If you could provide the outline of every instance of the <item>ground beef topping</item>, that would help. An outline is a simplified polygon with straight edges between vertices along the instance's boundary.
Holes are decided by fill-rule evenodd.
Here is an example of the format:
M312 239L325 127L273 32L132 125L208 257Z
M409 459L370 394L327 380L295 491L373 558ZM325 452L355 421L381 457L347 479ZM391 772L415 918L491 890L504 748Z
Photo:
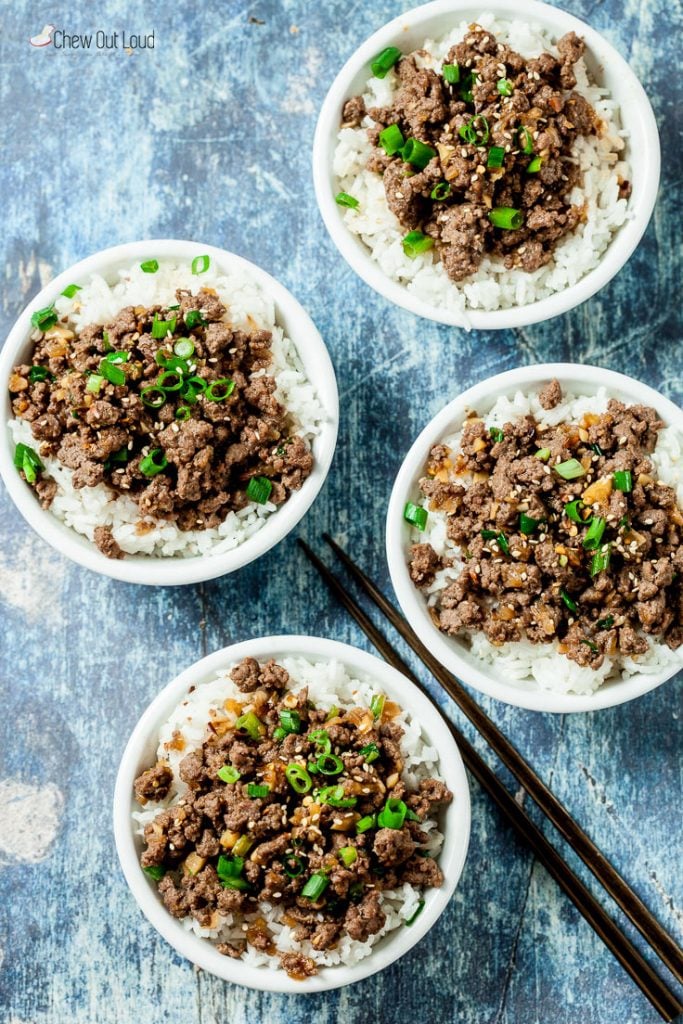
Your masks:
M424 49L403 55L396 64L397 86L391 107L366 110L361 96L345 102L342 126L365 124L374 149L367 168L383 176L387 204L408 234L403 242L406 255L413 256L434 246L450 278L457 282L475 273L486 255L501 257L506 268L533 272L550 261L557 241L574 230L586 214L569 199L573 187L580 183L575 143L578 136L599 133L603 127L595 111L575 88L574 66L584 53L585 43L571 31L557 42L558 57L546 52L533 59L524 58L480 26L473 23L464 39L450 50L439 71Z
M272 364L271 333L254 327L250 332L232 328L227 310L211 287L193 293L178 289L175 305L124 308L106 325L91 324L77 331L70 321L48 311L33 335L32 363L15 366L9 381L14 416L29 422L40 451L18 444L14 462L25 480L35 486L39 500L47 508L57 491L54 481L40 476L44 468L40 456L53 456L72 471L74 488L104 484L117 495L130 495L146 520L170 520L182 531L212 528L251 501L281 505L312 471L313 459L307 442L297 434L290 414L276 397L276 380L267 373ZM124 555L107 527L96 529L94 543L107 557L120 558Z
M429 512L445 516L447 535L465 563L460 573L431 599L430 610L436 625L445 633L456 635L482 631L495 646L524 639L540 644L550 643L579 665L598 669L606 658L618 655L636 656L647 652L652 638L676 650L683 642L683 552L681 546L683 514L673 489L659 480L651 458L662 423L654 409L610 399L605 413L586 413L577 421L544 426L528 415L489 430L475 412L464 424L457 452L442 444L433 448L420 486ZM438 572L453 564L424 541L412 546L409 570L416 587L428 588ZM543 409L555 408L562 399L561 387L555 379L543 387L538 396Z
M238 959L249 945L279 958L285 971L301 980L317 972L315 960L300 951L278 953L263 912L263 903L279 908L281 920L292 928L297 942L308 941L315 952L334 948L344 934L364 943L387 923L381 893L407 882L420 888L442 885L443 876L430 854L429 834L420 827L453 798L441 780L422 778L417 786L404 771L398 705L378 694L371 708L360 706L330 712L314 707L305 688L295 691L287 670L272 660L262 663L246 657L230 673L244 700L226 699L225 712L213 717L203 746L186 752L179 765L182 798L174 794L172 770L161 762L143 772L134 784L138 801L170 799L145 826L141 866L158 884L158 891L169 912L176 917L192 916L204 927L216 928L228 913L242 926L239 942L233 937L218 946L220 952Z

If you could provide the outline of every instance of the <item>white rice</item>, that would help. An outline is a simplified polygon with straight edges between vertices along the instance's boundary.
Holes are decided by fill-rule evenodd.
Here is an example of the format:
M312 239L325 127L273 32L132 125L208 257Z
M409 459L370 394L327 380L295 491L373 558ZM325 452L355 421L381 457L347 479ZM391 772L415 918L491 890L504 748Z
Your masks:
M619 176L628 181L630 174L623 157L625 131L620 128L619 111L608 92L590 80L583 58L575 66L578 90L594 108L605 126L601 136L577 136L574 149L582 172L582 186L572 189L571 203L587 205L587 219L556 245L551 263L529 274L520 269L506 270L501 258L486 257L477 272L461 282L452 282L432 249L412 260L403 253L402 242L405 232L387 205L382 176L365 167L372 150L365 128L374 124L367 115L361 126L340 129L333 165L340 189L354 196L360 203L358 210L346 209L343 217L350 231L359 235L386 276L405 285L410 293L430 305L461 314L464 325L468 325L466 309L494 310L532 303L575 284L596 266L614 234L627 218L627 200L618 198ZM485 11L476 21L528 59L547 51L557 56L553 38L536 23L499 19ZM384 79L369 77L363 97L367 108L391 106L400 79L393 68ZM423 47L430 54L419 62L438 71L450 48L466 36L469 23L462 21L440 40L426 40Z
M596 691L603 683L641 674L656 674L669 665L683 666L683 648L673 651L654 637L649 637L650 647L644 655L632 657L621 655L605 659L600 669L581 667L558 651L553 644L533 644L525 639L495 647L481 630L447 638L454 645L469 651L487 665L495 666L497 676L523 688L537 687L562 693L586 694ZM603 387L594 395L578 395L564 390L563 401L550 410L543 409L535 392L528 396L517 390L512 397L501 396L483 417L486 426L499 426L530 413L542 427L578 421L585 412L604 413L610 397ZM465 564L460 547L447 537L447 513L429 510L429 499L424 496L420 504L429 512L426 528L423 532L411 529L411 543L430 543L438 554L452 559L452 565L438 572L433 582L425 591L429 606L435 606L442 591L459 576ZM679 505L683 505L683 436L670 425L659 431L657 447L650 457L659 480L676 489ZM441 442L455 452L460 450L461 426Z
M185 928L215 943L244 941L243 925L260 916L265 918L278 952L301 952L320 965L355 964L370 954L373 946L385 935L399 927L414 914L422 897L422 891L407 883L395 889L381 892L380 901L387 920L381 930L363 943L343 933L335 948L321 951L315 950L309 941L295 941L293 929L280 921L281 907L260 901L256 914L226 915L217 928L203 928L191 915L181 919ZM231 663L211 681L199 685L180 702L160 729L157 757L169 764L174 773L174 781L165 801L146 804L144 810L132 812L139 836L161 808L175 804L188 789L178 774L179 763L188 753L202 746L210 718L222 712L224 700L233 698L243 702L249 698L236 687L228 675L236 663ZM303 657L285 657L277 660L290 674L292 691L307 685L310 699L320 708L329 710L335 705L343 709L358 705L369 706L374 694L381 691L381 685L367 675L351 675L342 663L335 660L313 662ZM438 769L438 752L423 735L418 722L403 711L394 720L405 729L400 745L404 761L403 780L410 789L415 789L420 779L441 778ZM279 967L279 959L248 946L241 960L251 966ZM430 836L424 847L436 856L444 840L434 820L426 819L420 826ZM182 750L177 750L179 733L185 742Z
M71 300L60 296L54 305L61 318L67 316L78 331L90 323L104 324L111 321L123 307L130 305L152 306L176 303L175 289L214 288L227 308L225 320L235 327L246 330L265 329L272 332L272 360L268 368L252 374L252 379L267 373L276 379L275 397L288 409L293 429L310 444L320 431L326 415L313 385L307 379L295 346L276 323L273 301L247 273L217 270L213 261L205 273L193 276L189 264L160 261L157 273L143 273L139 264L120 270L116 284L110 285L102 276L94 275ZM54 457L41 457L46 469L43 476L55 479L59 488L48 510L68 526L92 541L96 526L110 526L115 540L124 552L156 556L184 557L211 554L220 555L236 547L259 530L277 507L270 501L262 505L252 502L239 512L231 512L217 528L182 532L170 521L160 521L141 514L135 501L127 495L118 496L104 484L77 489L72 485L73 472ZM35 446L30 423L16 418L8 422L14 442Z

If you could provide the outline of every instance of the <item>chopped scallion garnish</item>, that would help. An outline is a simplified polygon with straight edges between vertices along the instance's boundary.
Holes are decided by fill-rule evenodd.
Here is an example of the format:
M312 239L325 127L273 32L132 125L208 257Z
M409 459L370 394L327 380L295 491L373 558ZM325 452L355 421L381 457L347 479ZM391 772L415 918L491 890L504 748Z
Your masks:
M417 506L410 502L405 505L403 516L406 521L421 531L424 531L427 523L428 515L427 511L424 507Z
M607 543L600 551L596 551L591 560L590 571L590 575L593 577L602 571L606 570L609 566L611 555L611 546Z
M126 380L126 376L123 370L115 363L106 357L100 361L99 368L99 372L103 377L116 386L121 386L125 384Z
M533 518L522 512L519 518L519 524L520 532L525 535L529 535L534 532L540 521L540 520Z
M249 798L257 798L261 799L266 797L270 791L270 787L264 784L248 783L247 786L247 794Z
M361 818L356 824L356 831L359 835L363 833L374 827L375 827L376 821L375 815L368 815Z
M165 391L160 387L156 385L152 385L142 389L140 395L143 404L150 408L157 409L162 407L165 403L167 399Z
M325 775L331 776L340 774L344 770L344 765L341 759L336 755L329 753L323 753L318 758L316 762L316 766L319 772Z
M566 480L571 480L576 479L585 475L586 471L580 462L573 458L552 466L553 470L561 477Z
M313 873L304 886L301 891L301 896L310 899L315 902L320 898L327 887L329 883L329 878L324 874L320 872Z
M258 740L265 731L265 727L261 721L253 711L251 711L239 716L235 722L235 730L245 732L254 740Z
M230 784L238 781L241 776L239 770L232 766L233 765L224 765L218 770L217 775L219 779L227 784Z
M249 481L246 490L246 495L248 499L254 501L259 504L265 504L269 499L272 489L272 483L267 477L252 477Z
M340 191L335 197L335 202L340 206L352 209L358 209L359 205L360 205L358 200L346 192Z
M174 317L167 321L161 320L155 312L154 316L151 333L152 338L157 340L166 338L167 334L173 334L176 328L177 319Z
M209 269L210 263L210 257L207 255L201 255L194 258L191 265L191 271L193 275L198 275L204 273Z
M347 868L352 866L356 862L358 855L356 848L352 846L340 848L338 852L341 859Z
M74 297L79 290L81 290L81 286L74 284L68 284L65 288L60 294L65 297L70 299Z
M44 381L48 379L55 380L54 375L45 366L34 365L29 368L28 378L31 383L34 383Z
M425 905L425 900L421 898L418 902L416 910L413 913L407 920L406 918L405 924L408 926L412 925L417 918L421 913Z
M436 184L430 193L430 198L435 201L439 202L448 198L452 192L452 187L450 183L443 181Z
M22 442L16 445L13 461L16 468L23 472L27 482L31 485L35 483L37 479L37 473L45 468L36 451Z
M578 605L563 588L560 593L562 599L567 608L574 614L576 614L578 610Z
M198 310L189 310L185 316L185 323L189 330L200 326L206 326L207 322Z
M140 264L141 270L145 273L156 273L159 268L159 262L155 259L150 259L152 260L145 261Z
M398 125L392 124L383 129L380 133L379 138L379 143L388 156L392 156L401 150L405 144L405 139Z
M512 95L513 89L512 83L506 78L500 78L496 84L498 93L503 96L508 96Z
M57 323L58 317L53 305L51 305L35 312L31 315L31 325L44 333L56 323Z
M565 505L564 509L565 513L569 519L576 523L583 524L584 520L581 514L581 510L585 508L584 502L580 499L577 499Z
M166 872L166 868L162 865L151 865L143 868L144 873L156 881L160 881L164 876Z
M168 463L165 454L161 448L154 448L140 461L139 466L140 472L145 476L151 478L164 471L167 467Z
M408 163L420 170L424 169L433 158L437 156L437 152L430 146L414 138L409 138L405 144L401 151L401 157L403 161Z
M487 161L487 167L491 169L499 168L503 166L505 155L505 151L503 147L498 146L494 146L489 149Z
M331 751L331 740L328 732L324 729L319 729L309 733L308 738L309 741L313 743L320 752L324 754L329 754Z
M371 700L370 709L374 718L377 719L381 717L383 711L386 698L384 694L375 694Z
M583 539L583 547L587 550L596 550L600 545L606 526L606 520L599 516L595 516L591 520L587 531Z
M530 156L533 152L533 138L529 129L522 125L517 131L515 136L517 147L525 154Z
M488 212L488 219L494 227L509 230L517 230L523 226L524 220L524 216L521 210L510 207L497 207Z
M299 734L301 731L301 718L298 711L291 709L282 709L279 713L280 726L284 729L286 734Z
M378 78L383 79L386 75L402 56L402 52L396 47L391 46L386 48L377 55L371 62L371 69L373 76Z
M377 825L382 828L399 829L403 827L407 812L407 806L401 799L395 798L389 798L384 806L377 816Z
M455 62L454 64L444 64L442 67L442 74L445 81L449 84L457 84L460 80L460 66Z
M548 448L544 448L538 450L534 453L535 457L542 461L546 462L550 457L552 451Z
M370 743L364 747L359 751L360 755L364 757L366 763L370 764L379 758L380 754L379 749L375 743Z
M611 628L614 624L614 618L611 614L603 619L597 621L597 627L602 630L607 630Z
M415 230L408 233L404 238L402 243L403 251L409 258L414 259L422 253L427 251L433 247L435 241L431 237L418 230Z
M502 429L494 426L489 429L489 433L492 439L496 443L501 442L504 438L504 433Z
M614 487L618 490L627 493L632 491L633 487L632 474L628 469L624 471L616 471L613 475Z
M206 389L205 394L206 401L221 402L227 400L233 392L236 386L234 381L228 378L221 378L210 383Z
M311 789L312 781L308 771L301 765L292 762L287 767L285 771L285 775L290 785L297 793L302 794L306 793Z

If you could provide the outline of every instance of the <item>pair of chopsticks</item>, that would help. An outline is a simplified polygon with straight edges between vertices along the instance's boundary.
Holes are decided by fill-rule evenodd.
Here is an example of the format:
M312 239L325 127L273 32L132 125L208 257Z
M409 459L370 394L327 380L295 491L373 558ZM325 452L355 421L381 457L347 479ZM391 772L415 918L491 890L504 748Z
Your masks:
M651 948L679 981L683 984L683 950L654 917L637 895L516 749L461 685L457 679L438 662L394 606L336 542L326 532L323 536L364 594L371 600L445 690L638 930ZM483 788L628 973L663 1019L672 1023L683 1011L683 1004L649 964L618 925L610 918L587 888L454 724L444 718L460 749L464 762ZM386 661L417 685L443 715L436 701L334 573L325 565L303 540L299 544L327 585Z

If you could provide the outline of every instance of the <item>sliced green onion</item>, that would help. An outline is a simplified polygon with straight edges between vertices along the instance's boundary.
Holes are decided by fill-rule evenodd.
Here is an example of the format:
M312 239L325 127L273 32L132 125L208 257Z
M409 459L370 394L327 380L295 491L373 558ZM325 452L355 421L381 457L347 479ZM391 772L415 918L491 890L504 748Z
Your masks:
M116 365L128 362L130 358L130 353L126 351L117 351L112 349L105 355L105 360L108 362Z
M427 251L433 247L434 241L431 237L418 230L415 230L408 233L404 238L402 242L403 251L409 258L414 259L420 254Z
M246 497L259 504L265 504L268 500L272 490L272 483L267 477L252 477L249 481L246 490Z
M606 570L609 566L611 555L611 546L607 543L600 551L596 551L591 560L590 569L590 574L592 578L602 571Z
M356 862L358 855L356 848L352 846L339 848L339 855L346 867L351 867Z
M413 913L405 922L405 926L411 926L417 918L421 913L425 905L425 900L421 898L418 902L416 910Z
M172 304L174 305L169 305L165 308L169 311L173 311L181 309L179 304Z
M584 644L590 648L593 653L598 653L598 648L596 644L590 640L586 638L581 638L580 643Z
M309 733L308 738L323 754L329 754L331 751L331 740L327 731L323 729L319 729Z
M544 448L538 450L534 453L535 457L545 462L550 458L551 452L550 448Z
M264 784L248 783L247 786L247 795L251 798L264 798L270 793L270 787Z
M501 442L504 438L504 433L502 429L497 427L491 427L489 430L489 434L495 443Z
M362 818L355 824L357 834L361 834L376 826L376 820L375 815L368 815Z
M585 475L586 471L577 459L573 458L555 465L551 468L562 478L566 480L571 480L576 479Z
M404 238L402 242L403 251L409 258L414 259L420 254L427 251L433 247L434 241L431 237L418 230L415 230L408 233Z
M204 393L207 387L207 381L202 377L194 376L187 379L184 387L181 393L186 402L192 405L197 403L198 395Z
M578 605L563 588L560 593L562 599L567 608L573 613L577 613L578 609Z
M92 373L88 378L86 384L86 390L90 393L95 394L99 393L100 390L105 378L101 375Z
M102 335L103 345L103 350L107 353L113 351L112 347L109 342L109 335L107 331L103 331Z
M317 794L317 800L322 803L326 803L334 807L347 809L352 808L356 805L357 801L356 797L345 797L343 785L337 784L321 788Z
M74 284L68 284L65 288L61 293L61 295L69 299L73 298L78 291L82 290L80 285Z
M498 93L503 96L508 96L512 95L513 91L513 87L511 82L506 78L500 78L496 84Z
M380 754L379 749L375 743L370 743L364 747L359 751L360 755L364 757L366 763L370 764L379 758Z
M294 854L286 856L283 860L283 866L286 875L291 878L296 878L302 873L304 865L302 859L298 856Z
M525 535L529 535L534 532L534 531L539 524L540 520L531 517L522 512L520 513L519 522L520 532Z
M330 721L338 716L340 712L340 708L334 704L328 712L325 720Z
M406 521L421 531L425 529L427 523L428 515L427 510L422 507L417 506L409 502L405 506L403 516Z
M249 888L249 884L241 875L245 861L240 857L227 858L221 854L216 867L216 872L224 888L229 888L244 891Z
M618 526L620 528L630 529L629 519L627 515L623 515L619 521Z
M614 618L611 614L603 619L597 621L597 627L602 630L607 630L611 628L615 622Z
M403 827L407 812L407 806L402 800L395 798L389 798L377 817L377 825L382 828L399 829Z
M327 887L329 883L329 878L324 874L319 871L311 875L301 891L301 896L308 898L315 902L320 898Z
M254 844L255 840L243 833L232 848L232 856L244 858Z
M173 349L176 354L183 359L187 359L192 356L195 350L194 342L188 338L181 338L175 342Z
M495 530L487 529L482 529L481 534L482 538L486 540L493 540L498 538L498 534Z
M198 275L208 271L210 264L210 257L207 255L202 255L194 258L191 265L191 271L193 275Z
M617 490L628 493L632 491L633 487L632 474L628 469L624 471L618 471L614 472L613 477L614 486Z
M606 520L600 516L596 516L591 519L588 529L583 539L583 547L587 550L596 550L600 545L606 526Z
M558 559L559 564L562 568L566 567L568 563L568 559L567 555L563 554L561 554Z
M493 169L502 167L504 163L505 153L504 147L494 146L489 149L487 161L487 167Z
M468 71L461 79L459 94L463 102L468 103L473 103L473 95L472 88L477 77L476 72Z
M584 520L581 514L581 510L585 508L584 502L580 499L577 499L565 505L564 510L568 518L574 522L584 525Z
M524 216L521 210L510 207L497 207L488 212L488 218L491 224L495 227L508 230L517 230L523 226L524 220Z
M336 755L328 753L329 754L321 754L316 761L316 767L323 775L335 775L339 774L343 771L344 767L342 760Z
M217 771L217 777L222 781L228 784L234 783L240 779L241 773L234 766L225 764Z
M386 699L385 695L380 693L381 694L375 694L371 700L370 709L374 718L376 719L380 718L383 712Z
M300 765L293 762L286 767L285 775L290 785L297 793L302 794L306 793L311 789L312 783L311 777L306 769Z
M392 124L383 129L379 135L379 143L388 156L394 156L405 144L405 139L398 125Z
M537 173L541 168L543 162L541 156L535 156L529 163L526 168L526 174L533 174Z
M150 408L157 409L164 405L167 399L166 392L156 385L152 385L142 389L140 393L140 397L143 403Z
M162 880L166 872L166 868L162 865L152 865L143 868L144 873L156 881Z
M588 446L595 454L603 458L606 454L599 444L595 443L590 443Z
M409 138L402 149L401 154L403 161L408 163L420 170L424 169L438 153L430 146L414 138Z
M239 731L244 731L254 740L258 740L265 730L264 725L253 711L250 711L237 718L234 728Z
M285 730L281 727L277 727L273 733L273 738L279 742L284 739L287 734Z
M45 381L46 379L55 380L54 375L46 367L37 365L32 365L29 370L28 377L29 381L33 383Z
M496 539L498 545L500 549L505 555L509 555L510 551L509 544L505 536L502 532L497 534Z
M449 182L441 181L436 184L430 193L430 198L435 201L439 202L448 198L452 192L452 187Z
M149 478L153 477L162 472L167 468L168 463L166 457L161 448L154 448L140 461L139 466L140 472L145 476Z
M176 408L175 413L175 419L182 421L187 421L191 416L191 410L189 406L185 405L181 405Z
M236 386L234 380L227 378L220 378L210 383L205 392L205 397L208 401L219 402L225 401L233 392Z
M286 734L299 734L301 730L301 719L297 710L284 709L279 712L280 725L284 729Z
M410 808L408 808L406 814L406 820L413 820L411 821L421 822L421 818Z
M100 360L99 369L100 374L110 382L116 386L124 385L126 381L126 376L123 370L117 365L106 358Z
M152 325L151 334L152 338L157 340L164 339L168 333L173 334L176 328L177 322L177 318L174 317L167 321L159 319L157 314L155 312Z
M159 264L156 259L152 259L141 263L140 265L141 269L144 273L156 273L159 268Z
M484 146L488 140L490 133L488 121L483 115L478 114L459 127L458 133L462 139L472 145L479 147Z
M371 62L371 69L373 76L383 79L386 75L402 56L402 52L397 48L392 46L386 48L378 54Z
M15 467L23 472L27 482L32 485L36 482L38 471L43 471L45 467L35 450L22 443L18 443L15 448L14 459L13 459Z
M515 136L517 147L525 154L530 156L533 152L533 138L529 129L522 125L517 131Z
M335 202L340 206L352 209L358 209L360 204L358 200L346 192L340 191L335 197Z
M182 376L179 372L171 370L164 370L157 379L156 383L156 387L160 388L165 392L172 392L179 391L184 385L184 381Z
M33 313L31 317L31 322L32 326L38 329L42 332L46 331L56 323L57 323L58 317L53 305L51 305Z
M207 322L198 310L189 310L185 316L185 323L189 330L201 326L206 326Z
M454 64L444 64L442 67L442 75L445 81L449 84L457 84L460 80L460 66L455 62Z

